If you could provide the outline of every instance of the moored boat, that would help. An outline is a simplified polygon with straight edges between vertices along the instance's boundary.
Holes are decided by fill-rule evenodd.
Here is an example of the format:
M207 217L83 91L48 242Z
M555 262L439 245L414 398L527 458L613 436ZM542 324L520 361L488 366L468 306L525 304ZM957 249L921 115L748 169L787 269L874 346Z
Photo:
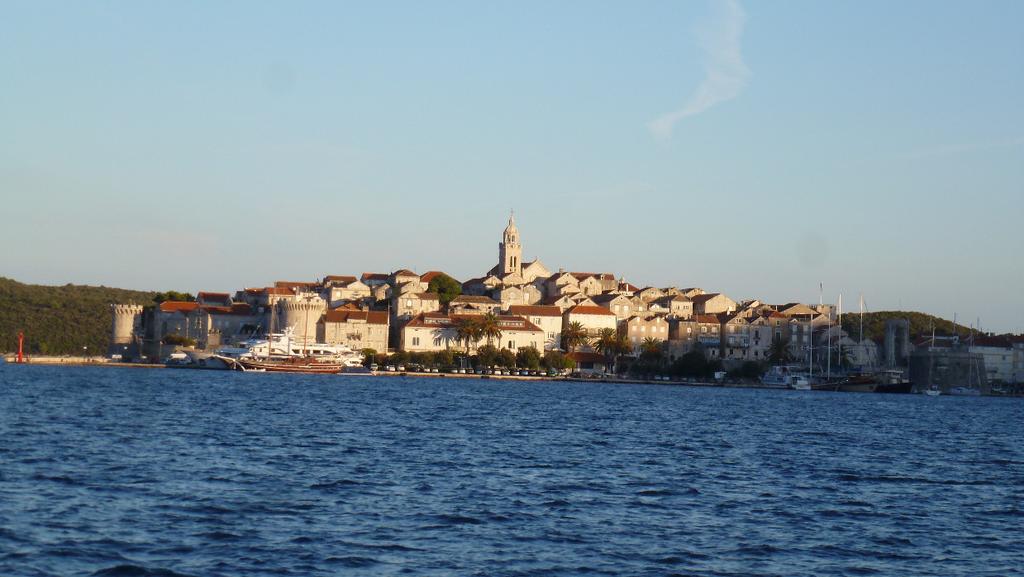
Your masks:
M902 371L896 370L883 370L874 372L853 375L837 383L834 389L841 392L859 392L901 394L909 394L914 390L911 382L903 379Z
M295 357L273 360L258 360L252 359L220 357L223 361L236 370L248 372L280 372L314 374L336 374L342 372L345 367L343 363L324 361L309 357Z

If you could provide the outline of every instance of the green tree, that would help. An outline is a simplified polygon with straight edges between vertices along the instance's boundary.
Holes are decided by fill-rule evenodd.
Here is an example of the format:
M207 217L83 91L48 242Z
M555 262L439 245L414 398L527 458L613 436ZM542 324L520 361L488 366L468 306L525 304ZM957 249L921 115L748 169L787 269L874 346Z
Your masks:
M364 357L363 365L368 367L373 363L377 362L378 354L376 350L372 348L364 348L360 350Z
M516 353L516 365L522 368L537 370L540 366L541 356L539 351L535 348L531 346L518 349Z
M430 280L428 284L428 292L438 294L441 305L445 307L456 297L462 294L462 286L459 282L443 273Z
M494 365L498 355L497 349L492 345L483 345L477 349L477 355L476 357L478 366L483 367L490 367Z
M175 291L165 291L167 292L156 293L151 301L158 304L167 301L178 301L193 302L196 300L195 296L188 293Z
M506 348L502 348L498 353L496 362L500 366L510 368L516 366L516 356L513 352Z
M422 365L424 367L430 367L434 366L435 362L435 353L430 351L422 351L424 352L413 353L412 362Z
M617 365L616 360L619 356L626 354L630 349L628 338L622 333L611 328L603 328L599 333L593 344L594 348L605 357L606 361L611 367L613 374Z
M499 321L497 317L494 313L489 312L477 319L477 324L480 336L486 339L488 345L492 344L494 340L500 341L502 333L500 329Z
M708 362L703 352L697 348L684 354L673 363L670 370L674 374L686 377L702 377L706 375L708 371Z
M168 345L174 345L186 347L192 347L196 346L197 342L195 339L176 334L166 334L162 340L163 344Z
M450 350L445 349L436 353L434 361L437 367L450 367L454 365L454 353Z
M647 337L643 339L640 347L641 351L641 358L655 362L660 362L664 356L664 341L659 340L652 337Z
M456 340L465 343L466 354L468 355L472 344L479 341L481 330L476 318L466 317L457 318L454 323L456 335Z
M769 359L772 365L779 365L788 363L792 361L792 357L789 346L789 340L784 340L777 334L772 341L769 355Z
M544 356L542 362L544 367L549 370L557 370L557 371L574 368L575 366L575 362L560 351L547 351Z
M589 340L587 331L580 322L574 321L566 326L563 330L561 336L561 342L563 347L569 352L573 352L579 347L589 345Z
M23 284L0 276L0 351L16 351L19 330L24 332L24 349L27 354L44 353L42 346L45 342L45 354L83 354L83 346L89 355L106 353L110 344L111 332L111 303L136 303L144 306L152 302L156 292L136 291L106 287L71 285L52 286ZM149 309L143 312L143 321L150 315L155 304L149 304Z

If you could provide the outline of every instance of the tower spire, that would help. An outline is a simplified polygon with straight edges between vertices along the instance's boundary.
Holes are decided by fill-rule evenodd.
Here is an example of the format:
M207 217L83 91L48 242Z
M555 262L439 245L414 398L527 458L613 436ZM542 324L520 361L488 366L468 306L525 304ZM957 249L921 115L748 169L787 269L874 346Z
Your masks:
M521 274L522 270L522 264L521 259L522 249L517 228L514 221L514 209L510 209L510 214L508 224L503 234L502 240L499 244L499 265L498 269L502 275L514 274Z

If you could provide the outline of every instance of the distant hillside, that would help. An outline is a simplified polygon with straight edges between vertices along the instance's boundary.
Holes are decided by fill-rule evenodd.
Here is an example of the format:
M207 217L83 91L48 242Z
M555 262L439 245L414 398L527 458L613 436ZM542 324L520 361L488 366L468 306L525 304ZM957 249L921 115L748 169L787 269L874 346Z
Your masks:
M931 334L934 325L936 335L950 335L956 332L962 335L970 334L970 328L957 323L955 332L952 321L924 313L907 311L879 311L881 312L864 313L863 318L864 334L865 338L880 341L884 339L885 331L885 322L889 319L908 319L910 323L910 333L912 338ZM844 314L842 321L843 328L852 338L857 339L859 335L860 317L858 313Z
M25 331L25 352L35 354L82 354L84 347L88 347L88 354L105 354L109 343L111 327L111 315L109 307L110 303L135 303L145 305L152 305L161 293L137 291L114 288L72 285L56 286L30 285L0 277L0 351L9 352L17 350L17 334L19 330Z

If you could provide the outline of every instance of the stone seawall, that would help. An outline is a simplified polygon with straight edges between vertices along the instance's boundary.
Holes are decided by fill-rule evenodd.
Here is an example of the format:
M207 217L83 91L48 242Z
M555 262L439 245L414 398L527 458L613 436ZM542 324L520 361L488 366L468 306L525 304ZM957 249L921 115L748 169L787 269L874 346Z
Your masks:
M35 355L25 355L24 362L28 364L39 364L56 365L67 364L72 365L95 364L106 364L110 362L109 358L98 356L57 356ZM9 363L15 363L18 356L14 353L8 353L3 355L3 359Z

